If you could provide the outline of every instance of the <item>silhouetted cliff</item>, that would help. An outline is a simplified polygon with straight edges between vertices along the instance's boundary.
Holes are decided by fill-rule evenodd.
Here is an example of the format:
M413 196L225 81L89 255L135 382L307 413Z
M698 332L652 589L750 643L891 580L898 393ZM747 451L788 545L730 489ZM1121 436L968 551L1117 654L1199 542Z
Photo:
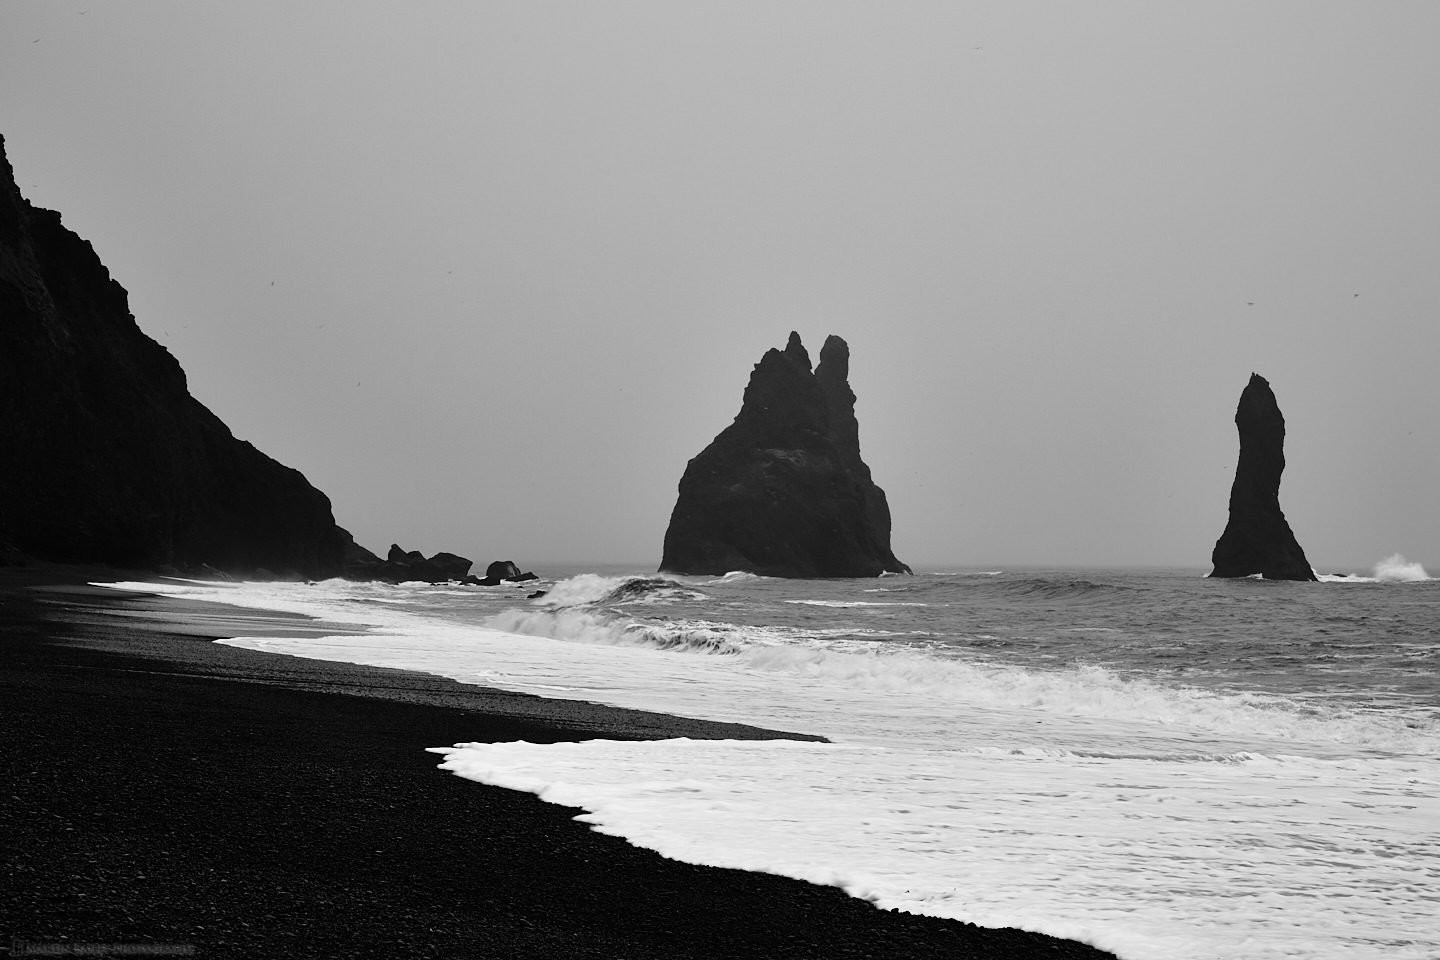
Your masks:
M1264 378L1253 373L1239 401L1235 418L1240 444L1238 464L1230 496L1228 523L1212 554L1212 577L1244 577L1259 574L1271 580L1316 580L1315 575L1279 506L1278 492L1285 463L1284 454L1285 422L1270 386Z
M737 418L687 465L665 539L661 571L688 574L719 574L739 570L770 576L801 578L876 576L885 572L911 572L890 550L891 519L886 498L860 457L854 395L848 383L849 348L840 337L829 336L820 352L820 363L812 373L810 357L793 331L784 350L770 349L754 368Z
M0 538L39 558L152 567L199 568L202 564L229 571L326 576L338 574L354 541L334 520L329 500L300 474L234 437L223 423L188 393L185 375L168 351L137 328L125 291L109 274L89 243L62 226L60 214L31 206L20 194L0 137Z

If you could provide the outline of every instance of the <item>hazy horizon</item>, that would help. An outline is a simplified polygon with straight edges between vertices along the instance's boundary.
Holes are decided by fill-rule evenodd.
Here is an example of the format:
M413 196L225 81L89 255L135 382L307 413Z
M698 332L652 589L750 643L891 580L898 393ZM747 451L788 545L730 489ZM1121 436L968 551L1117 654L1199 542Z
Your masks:
M370 549L450 550L477 561L657 563L684 465L735 417L752 365L796 329L813 356L830 333L848 340L863 457L891 503L894 553L913 567L1091 566L1209 568L1236 463L1235 405L1252 371L1269 379L1288 424L1281 506L1314 567L1356 573L1393 554L1440 567L1440 380L1432 368L1440 350L1440 184L1436 5L1424 3L935 3L487 3L478 5L89 3L13 0L0 15L0 131L23 194L89 242L128 294L139 326L177 356L194 394L241 438L301 473L332 499L336 519Z

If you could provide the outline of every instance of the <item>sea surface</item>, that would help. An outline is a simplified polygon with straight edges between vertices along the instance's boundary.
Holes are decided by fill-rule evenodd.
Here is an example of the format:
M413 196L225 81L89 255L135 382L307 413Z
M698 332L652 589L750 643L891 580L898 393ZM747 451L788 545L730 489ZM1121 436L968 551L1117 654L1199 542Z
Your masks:
M549 570L552 580L495 587L321 583L145 584L147 590L367 624L370 632L305 639L237 639L225 642L274 653L418 669L475 684L821 735L833 742L691 741L415 745L452 773L584 809L593 828L680 860L776 873L839 887L882 906L1084 940L1131 960L1265 960L1269 958L1432 960L1440 956L1440 581L1397 556L1358 577L1327 576L1319 583L1205 579L1199 570L942 569L870 580L792 581L751 576L671 577L634 569Z

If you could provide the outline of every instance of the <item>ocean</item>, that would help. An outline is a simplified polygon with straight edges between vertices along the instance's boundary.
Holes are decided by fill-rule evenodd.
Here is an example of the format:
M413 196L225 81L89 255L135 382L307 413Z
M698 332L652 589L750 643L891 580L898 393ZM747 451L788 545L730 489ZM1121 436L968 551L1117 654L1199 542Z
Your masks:
M416 743L450 773L581 808L592 828L684 861L782 874L844 889L881 906L1083 940L1130 960L1264 960L1268 958L1426 960L1440 958L1440 582L1397 556L1363 577L1326 576L1318 583L1206 579L1200 570L939 569L871 580L795 581L748 576L670 577L633 569L551 569L545 582L501 586L168 582L147 591L301 613L369 628L321 638L229 640L234 645L281 654L425 670L468 683L825 736L831 741L595 741L556 745Z

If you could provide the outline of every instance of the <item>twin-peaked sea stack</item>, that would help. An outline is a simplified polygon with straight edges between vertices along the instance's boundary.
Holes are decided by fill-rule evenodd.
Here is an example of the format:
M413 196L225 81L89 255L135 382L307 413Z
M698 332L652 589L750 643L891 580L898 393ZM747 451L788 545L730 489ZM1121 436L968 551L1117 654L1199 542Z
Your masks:
M1229 521L1214 549L1212 577L1231 578L1259 575L1268 580L1317 580L1280 507L1278 493L1285 462L1284 455L1285 422L1270 386L1264 378L1253 373L1238 403L1235 419L1240 441L1239 459L1229 501Z
M890 551L891 520L887 500L860 456L854 394L848 383L849 348L843 339L830 335L821 350L819 363L812 371L810 358L797 333L792 332L784 350L769 349L752 371L740 411L732 423L686 466L664 542L661 572L716 575L736 571L786 578L848 578L912 572Z

